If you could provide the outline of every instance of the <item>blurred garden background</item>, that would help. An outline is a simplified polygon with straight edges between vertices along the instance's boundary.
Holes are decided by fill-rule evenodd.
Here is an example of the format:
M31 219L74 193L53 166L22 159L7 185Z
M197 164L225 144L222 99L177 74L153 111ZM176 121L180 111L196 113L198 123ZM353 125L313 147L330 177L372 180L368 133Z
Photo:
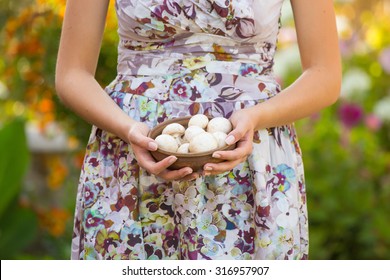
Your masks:
M69 259L76 189L85 146L91 127L64 107L55 95L54 74L57 51L66 0L0 0L0 259ZM305 162L310 226L310 259L390 259L390 0L336 0L335 4L340 43L343 60L343 80L341 98L335 105L296 123ZM287 86L299 76L301 70L291 9L289 1L285 1L275 70L283 86ZM105 87L115 76L117 33L112 0L97 73L97 80Z

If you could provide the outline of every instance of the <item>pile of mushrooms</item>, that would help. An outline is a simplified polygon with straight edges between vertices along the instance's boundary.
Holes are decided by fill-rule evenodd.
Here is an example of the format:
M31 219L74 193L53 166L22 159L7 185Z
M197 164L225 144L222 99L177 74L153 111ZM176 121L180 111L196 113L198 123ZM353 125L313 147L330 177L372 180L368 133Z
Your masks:
M165 151L185 154L192 153L200 153L222 148L226 145L225 140L228 134L232 129L232 125L230 121L223 117L217 117L210 120L208 117L202 114L198 114L191 117L188 123L188 127L186 128L182 125L178 123L172 123L168 125L163 129L162 133L155 138L159 148Z

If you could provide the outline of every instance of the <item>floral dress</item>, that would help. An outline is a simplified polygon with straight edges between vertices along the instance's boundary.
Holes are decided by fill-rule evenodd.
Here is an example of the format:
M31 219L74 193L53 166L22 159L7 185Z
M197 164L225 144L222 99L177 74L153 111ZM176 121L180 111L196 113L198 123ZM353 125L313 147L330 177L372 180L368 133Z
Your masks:
M116 136L94 126L87 147L78 188L72 248L72 259L245 259L306 259L308 255L308 226L304 174L301 153L293 124L254 131L253 151L247 160L228 172L215 176L205 176L189 182L166 181L147 172L139 166L130 145ZM128 116L147 125L151 128L167 119L201 113L213 117L222 116L229 118L234 111L252 106L271 98L281 91L272 70L283 0L116 0L119 36L117 78L105 88L107 93Z

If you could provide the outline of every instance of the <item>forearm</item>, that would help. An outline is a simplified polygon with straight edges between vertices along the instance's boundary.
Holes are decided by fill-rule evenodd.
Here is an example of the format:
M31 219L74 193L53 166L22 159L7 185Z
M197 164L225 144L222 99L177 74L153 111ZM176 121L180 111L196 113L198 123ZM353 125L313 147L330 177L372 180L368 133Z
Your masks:
M307 70L292 84L277 95L266 101L248 109L252 117L255 121L255 128L259 129L278 126L288 124L311 115L332 104L337 100L340 91L341 77L341 71L337 65L332 68L318 67L314 67ZM334 72L328 70L330 69L334 70Z
M56 87L58 96L64 104L89 123L93 124L102 129L110 132L127 141L128 136L127 134L130 130L130 125L135 122L123 112L120 108L108 95L100 86L91 74L85 71L79 70L73 70L69 73L65 74L58 74L56 78Z

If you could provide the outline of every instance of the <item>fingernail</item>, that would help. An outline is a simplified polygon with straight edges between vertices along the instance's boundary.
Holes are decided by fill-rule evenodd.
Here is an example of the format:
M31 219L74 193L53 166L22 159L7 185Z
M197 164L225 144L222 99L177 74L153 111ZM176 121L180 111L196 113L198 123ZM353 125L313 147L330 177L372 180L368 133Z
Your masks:
M153 142L149 142L148 144L148 148L153 151L157 150L158 149L158 145L157 144Z
M200 176L196 173L193 175L192 176L190 179L190 181L195 180Z
M214 153L212 156L212 157L217 158L221 158L221 155L217 153Z
M208 176L212 173L210 172L206 172L208 171L204 172L205 177L206 176Z
M225 140L225 142L229 145L233 144L235 140L235 137L233 135L229 135Z
M187 169L184 174L184 176L191 174L193 171L192 169Z
M170 164L174 163L177 159L177 157L173 156L171 158L170 156L169 162Z
M204 170L211 171L212 169L213 168L209 166L206 166L205 165Z

